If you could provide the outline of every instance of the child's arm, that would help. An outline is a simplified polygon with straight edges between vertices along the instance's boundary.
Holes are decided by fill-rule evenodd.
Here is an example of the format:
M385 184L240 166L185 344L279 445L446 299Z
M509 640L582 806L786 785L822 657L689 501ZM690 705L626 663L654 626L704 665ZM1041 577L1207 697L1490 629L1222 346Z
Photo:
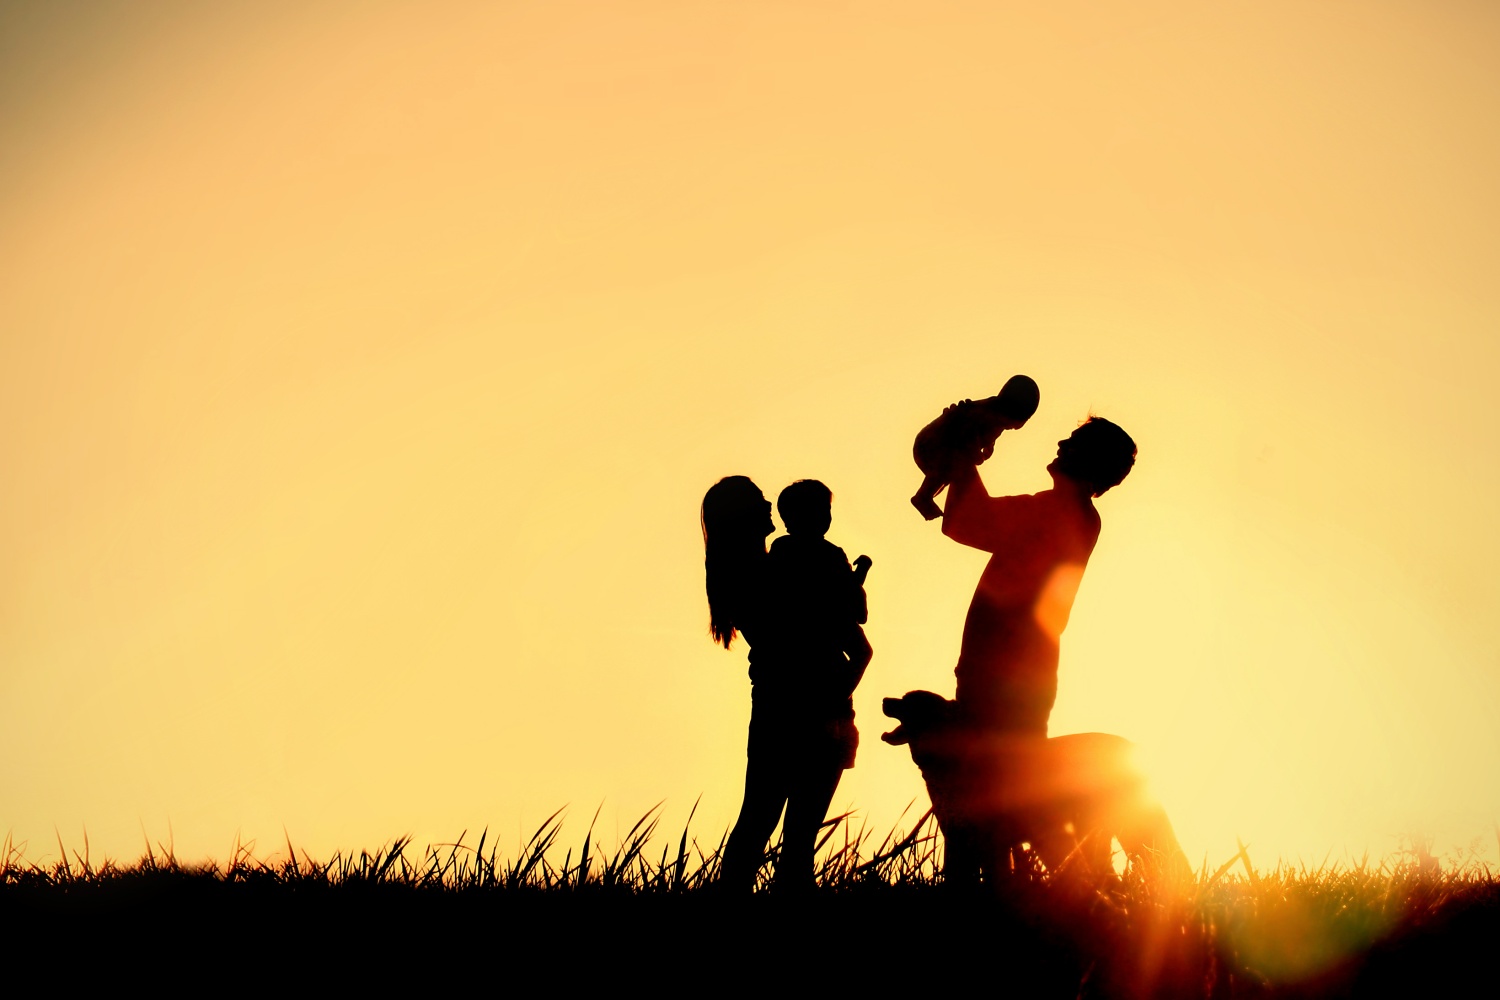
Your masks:
M977 464L981 464L993 456L999 436L1006 430L1015 430L1025 423L1024 419L1016 419L1005 413L999 405L999 396L984 401L982 405L982 420L975 425Z
M852 622L856 625L862 625L868 621L868 609L867 598L863 585L873 561L866 555L861 555L854 560L850 576L849 599L848 608Z
M862 554L853 560L853 574L856 585L863 586L869 570L872 566L873 562L871 558Z

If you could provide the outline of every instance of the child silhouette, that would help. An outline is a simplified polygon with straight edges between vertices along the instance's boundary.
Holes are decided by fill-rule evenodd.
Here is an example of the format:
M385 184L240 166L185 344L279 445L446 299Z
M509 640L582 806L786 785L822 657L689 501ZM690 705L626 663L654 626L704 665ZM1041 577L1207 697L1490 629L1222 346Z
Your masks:
M769 559L771 578L776 581L782 605L786 648L812 672L804 679L815 703L821 703L830 718L847 718L852 733L852 694L873 655L861 626L867 621L867 605L863 584L873 560L861 554L851 566L843 549L824 538L831 523L831 490L818 480L800 480L782 490L776 505L788 532L771 544ZM844 767L852 766L855 747L851 744Z
M1039 390L1033 379L1017 374L1007 381L998 395L978 401L965 400L949 406L917 435L913 448L914 460L925 476L911 503L928 521L941 517L942 511L934 499L962 469L981 464L992 455L999 434L1004 430L1019 429L1033 415L1039 405Z

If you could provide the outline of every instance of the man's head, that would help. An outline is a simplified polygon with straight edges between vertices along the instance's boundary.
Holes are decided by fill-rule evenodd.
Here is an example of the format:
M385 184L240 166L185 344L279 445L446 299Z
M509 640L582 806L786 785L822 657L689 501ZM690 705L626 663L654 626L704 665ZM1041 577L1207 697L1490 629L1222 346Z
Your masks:
M1048 471L1071 478L1087 487L1092 496L1099 496L1122 481L1133 467L1137 450L1134 441L1116 424L1103 418L1092 416L1066 439L1058 443L1057 457L1048 467Z
M825 534L831 523L831 491L822 483L816 480L798 480L782 490L777 501L777 508L789 534L820 537Z

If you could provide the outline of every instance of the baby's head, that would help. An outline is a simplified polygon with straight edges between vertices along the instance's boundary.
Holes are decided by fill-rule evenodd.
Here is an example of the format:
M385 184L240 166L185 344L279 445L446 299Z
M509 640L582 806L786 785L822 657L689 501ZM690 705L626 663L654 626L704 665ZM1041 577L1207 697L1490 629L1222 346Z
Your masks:
M998 394L988 401L997 417L1013 427L1019 427L1025 424L1036 411L1039 404L1039 389L1035 381L1027 376L1018 374L1009 379Z
M777 508L789 534L799 536L822 537L831 525L831 492L826 485L816 480L799 480L782 490L777 501Z

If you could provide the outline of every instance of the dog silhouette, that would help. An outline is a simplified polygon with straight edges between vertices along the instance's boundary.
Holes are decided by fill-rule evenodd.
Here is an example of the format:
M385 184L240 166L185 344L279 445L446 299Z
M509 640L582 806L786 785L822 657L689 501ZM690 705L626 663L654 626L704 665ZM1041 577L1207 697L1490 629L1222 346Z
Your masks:
M1068 870L1100 877L1112 874L1112 841L1118 841L1131 864L1148 876L1191 873L1164 809L1149 795L1144 777L1133 763L1133 744L1120 737L1098 732L1045 738L995 735L970 724L956 703L930 691L913 691L900 698L884 698L883 711L901 724L881 737L887 744L908 746L928 788L933 811L946 842L945 878L952 881L999 880L1028 863L1037 862L1050 874Z

